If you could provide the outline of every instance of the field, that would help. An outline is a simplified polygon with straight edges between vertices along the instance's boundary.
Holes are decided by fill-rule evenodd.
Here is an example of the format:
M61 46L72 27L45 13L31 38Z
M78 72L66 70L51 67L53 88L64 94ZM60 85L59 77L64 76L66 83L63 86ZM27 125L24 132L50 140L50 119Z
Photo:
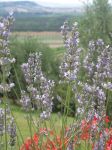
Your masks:
M40 43L42 43L46 44L52 48L62 47L63 45L63 40L60 32L13 32L12 37L15 38L22 40L23 39L27 37L28 38L33 38L38 39L36 40Z

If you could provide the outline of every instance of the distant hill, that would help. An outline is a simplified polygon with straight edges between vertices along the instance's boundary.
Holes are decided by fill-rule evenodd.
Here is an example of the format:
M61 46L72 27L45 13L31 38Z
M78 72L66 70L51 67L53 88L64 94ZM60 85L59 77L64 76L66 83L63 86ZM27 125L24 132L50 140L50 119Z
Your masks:
M13 11L20 13L18 12L23 13L31 13L29 12L34 13L39 12L43 12L43 7L34 2L26 1L19 1L11 2L13 1L9 2L0 2L0 12L5 13L10 12L8 11L15 10Z
M67 12L65 13L78 12L76 13L82 12L82 9L78 7L72 8L55 8L45 7L38 4L34 2L28 1L16 1L14 2L11 1L7 2L0 2L0 14L6 13L10 11L11 10L13 10L18 13L63 13Z

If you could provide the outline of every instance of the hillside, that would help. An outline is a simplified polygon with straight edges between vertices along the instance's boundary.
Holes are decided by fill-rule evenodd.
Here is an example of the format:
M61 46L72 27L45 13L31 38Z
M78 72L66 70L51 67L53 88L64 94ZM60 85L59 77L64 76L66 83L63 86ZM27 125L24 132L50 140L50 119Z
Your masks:
M0 14L3 13L1 14L9 12L11 10L13 10L17 13L66 13L64 12L69 13L76 12L78 13L83 11L82 9L77 6L74 8L55 8L45 7L38 4L34 2L28 1L18 1L12 2L13 1L9 2L0 2Z
M32 13L43 12L43 7L34 2L26 1L18 1L14 2L0 2L0 13L6 13L10 11L10 10L14 10L14 12L23 13Z
M7 16L9 12L13 10L14 11L14 15L16 22L15 20L14 27L14 31L60 31L60 28L64 21L69 19L75 16L76 16L80 15L83 10L79 8L55 8L45 7L38 4L34 2L26 1L18 1L14 2L0 2L0 16Z

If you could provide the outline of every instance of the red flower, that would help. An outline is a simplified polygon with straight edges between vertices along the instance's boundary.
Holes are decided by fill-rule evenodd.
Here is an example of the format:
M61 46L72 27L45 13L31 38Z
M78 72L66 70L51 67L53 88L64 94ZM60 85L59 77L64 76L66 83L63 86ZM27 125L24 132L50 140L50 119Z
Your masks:
M35 135L34 133L33 139L35 144L38 145L39 138L36 133Z
M31 140L31 138L26 139L24 143L20 149L21 150L34 150L35 147L35 150L44 150L42 149L49 150L62 150L63 146L63 143L66 149L68 143L68 139L66 138L62 139L64 140L62 141L61 137L54 134L56 132L53 132L53 131L49 129L44 128L39 130L39 134L34 134L34 135ZM39 139L40 139L39 137L43 135L47 135L44 137L47 139L44 139L42 144L40 149L39 146Z
M47 135L48 133L46 128L41 128L39 133L42 134L43 134Z
M31 144L32 146L32 142L31 138L27 138L27 139L22 146L20 150L30 150Z
M105 123L109 123L110 121L108 116L107 116L104 118L105 122Z
M56 146L53 140L52 142L49 138L46 143L46 150L57 150Z
M64 149L67 149L67 145L68 145L70 139L65 137L61 138L63 137L56 135L56 133L50 129L42 128L41 127L38 134L33 134L35 135L31 138L27 138L22 146L20 150L34 150L35 147L35 150L62 150L64 146ZM82 121L81 127L81 131L79 135L74 135L74 141L73 145L78 148L80 146L77 143L78 140L82 140L84 141L90 139L91 139L91 147L93 150L96 143L93 142L91 136L91 129L92 125L96 125L95 126L98 124L98 120L95 116L92 121L88 122L85 120ZM107 136L108 140L104 142L105 146L105 150L112 150L112 128L104 128L105 135ZM102 136L102 132L98 132L97 130L95 137L96 136L98 141L98 137L100 138ZM39 147L39 141L41 138L39 137L43 136L44 134L44 141L43 139L41 147ZM106 122L110 121L109 120L107 115L106 118ZM68 128L65 129L68 130Z
M80 137L82 141L83 140L88 140L90 137L89 133L85 132L86 133L82 133Z
M92 125L95 126L98 124L98 119L95 115L92 121Z
M112 150L112 135L106 143L106 149L104 150Z

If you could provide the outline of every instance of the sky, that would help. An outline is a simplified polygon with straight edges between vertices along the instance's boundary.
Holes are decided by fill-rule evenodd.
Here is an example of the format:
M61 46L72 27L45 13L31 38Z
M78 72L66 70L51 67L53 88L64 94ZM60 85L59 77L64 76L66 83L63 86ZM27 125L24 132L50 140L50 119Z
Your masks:
M92 2L92 0L25 0L28 1L32 1L36 2L41 5L45 6L56 7L63 7L61 6L65 7L69 7L80 6L84 5L84 3L88 2ZM26 1L24 0L0 0L0 2L4 1L8 1L6 2L11 1ZM111 2L112 2L112 0L108 0Z
M82 3L87 1L89 0L27 0L30 1L34 1L44 6L52 6L50 7L56 6L63 7L61 6L66 7L71 7L75 6L79 5L77 6L82 5L84 4ZM1 2L4 1L22 1L20 0L0 0ZM93 0L91 0L88 1L92 1ZM25 0L21 0L23 1Z

